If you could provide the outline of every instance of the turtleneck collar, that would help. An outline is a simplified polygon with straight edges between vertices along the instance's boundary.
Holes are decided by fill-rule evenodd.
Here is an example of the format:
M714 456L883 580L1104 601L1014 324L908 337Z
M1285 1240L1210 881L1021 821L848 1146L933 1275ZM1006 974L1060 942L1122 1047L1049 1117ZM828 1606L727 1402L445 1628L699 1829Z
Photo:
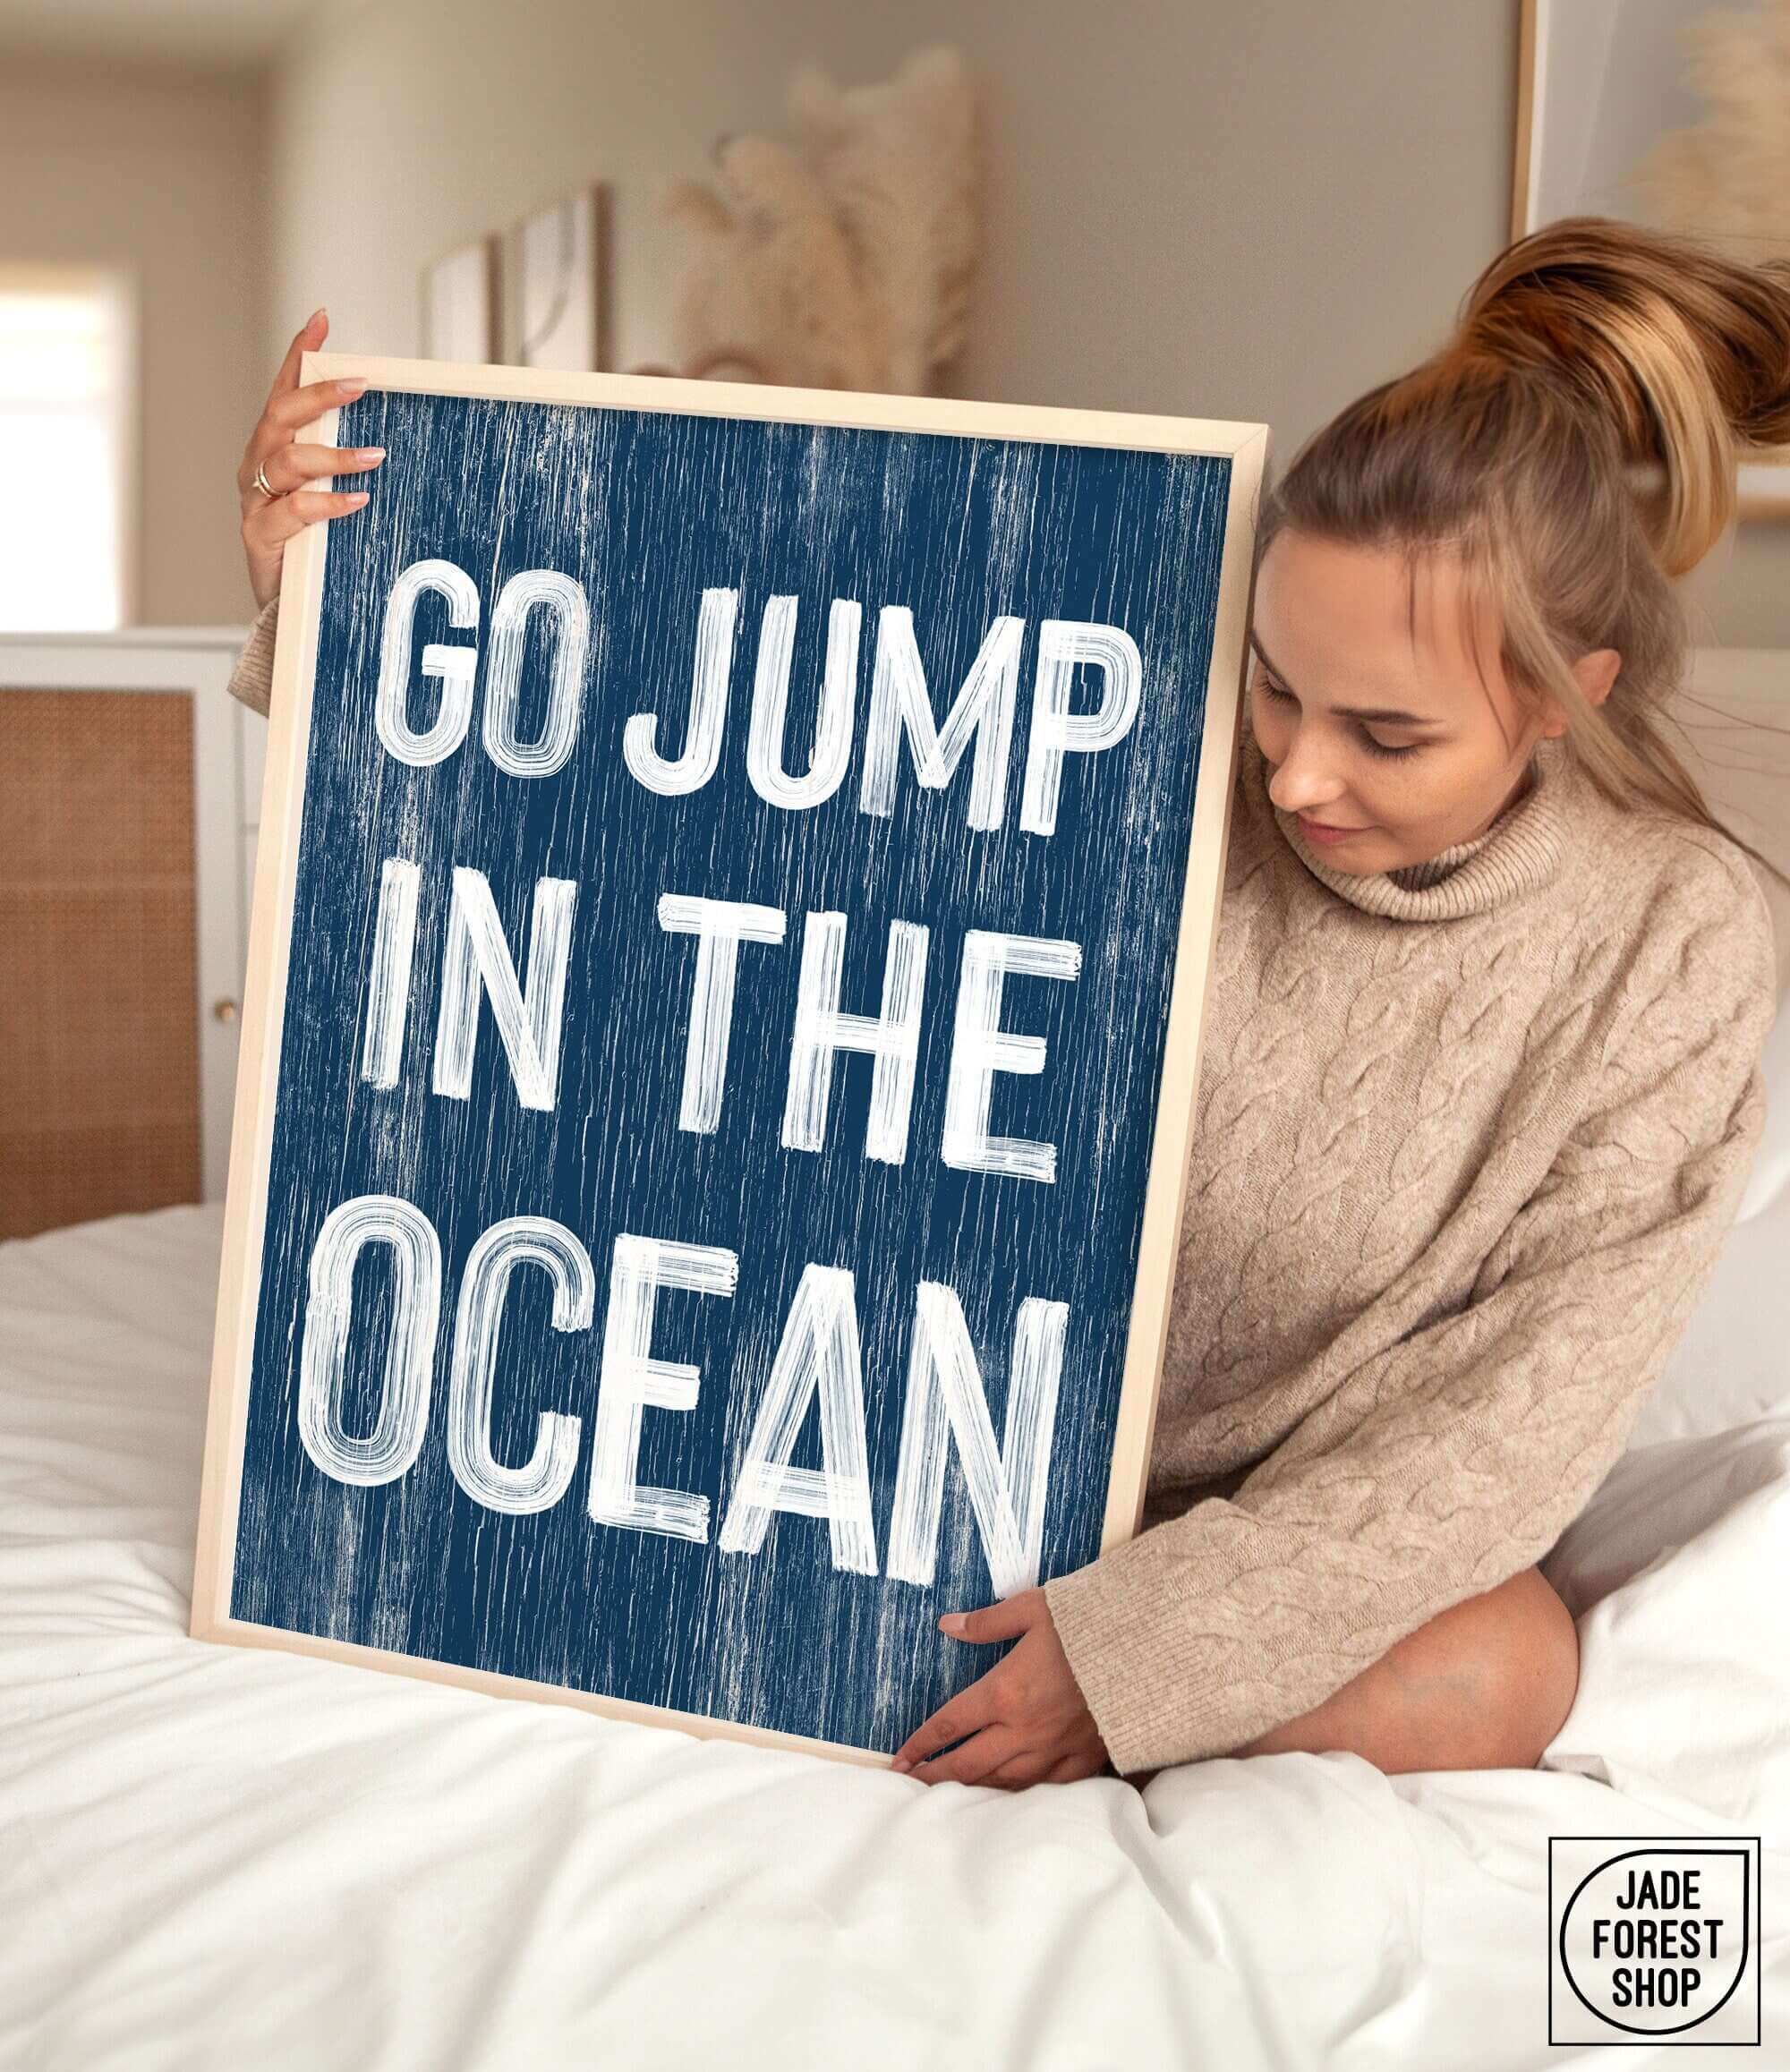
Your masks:
M1481 835L1415 865L1385 873L1350 874L1334 869L1300 836L1295 816L1278 808L1268 795L1266 762L1247 724L1242 748L1248 781L1260 807L1271 814L1286 843L1310 874L1357 908L1392 919L1412 921L1449 919L1495 908L1549 882L1557 869L1571 814L1573 768L1563 738L1547 737L1538 742L1531 766L1535 776L1530 789Z

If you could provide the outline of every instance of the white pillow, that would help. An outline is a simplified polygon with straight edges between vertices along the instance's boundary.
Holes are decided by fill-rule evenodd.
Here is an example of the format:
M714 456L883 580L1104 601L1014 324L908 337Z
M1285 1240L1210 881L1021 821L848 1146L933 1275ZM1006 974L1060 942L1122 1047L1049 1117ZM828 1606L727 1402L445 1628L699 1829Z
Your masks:
M1767 1119L1746 1189L1736 1215L1737 1224L1764 1213L1790 1189L1790 1007L1781 999L1778 1014L1761 1058L1767 1093Z
M1760 1211L1732 1228L1723 1244L1711 1281L1693 1311L1631 1435L1631 1447L1721 1431L1779 1409L1790 1411L1790 1189L1786 1188Z
M1790 1008L1782 1005L1763 1057L1769 1114L1748 1182L1713 1277L1632 1433L1632 1446L1721 1430L1790 1402ZM1790 872L1790 650L1693 650L1687 696L1675 710L1692 743L1687 758L1718 819ZM1754 865L1776 926L1780 1002L1790 1001L1790 892Z
M1670 709L1690 739L1686 760L1719 821L1763 852L1778 869L1790 874L1790 649L1735 649L1699 647L1691 652L1684 693ZM1790 997L1790 891L1752 864L1775 920L1780 1000Z
M1620 1459L1587 1508L1539 1565L1578 1621L1581 1668L1576 1701L1538 1767L1593 1777L1647 1803L1703 1810L1755 1833L1790 1832L1790 1596L1782 1581L1790 1572L1790 1417L1777 1416L1733 1431L1632 1450Z

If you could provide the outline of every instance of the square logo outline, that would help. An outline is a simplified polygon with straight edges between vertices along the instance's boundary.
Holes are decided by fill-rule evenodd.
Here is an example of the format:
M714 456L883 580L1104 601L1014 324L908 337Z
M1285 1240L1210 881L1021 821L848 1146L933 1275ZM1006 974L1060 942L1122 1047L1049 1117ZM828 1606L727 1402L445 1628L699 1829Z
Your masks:
M1705 2048L1762 2048L1763 1900L1763 1842L1760 1835L1655 1837L1597 1834L1548 1834L1547 1933L1547 2042L1550 2048L1640 2048L1650 2043L1665 2047L1696 2043ZM1753 2035L1750 2038L1708 2037L1700 2034L1704 2025L1728 2004L1727 1998L1695 2022L1676 2031L1624 2031L1578 1996L1590 2017L1618 2032L1607 2037L1560 2038L1555 2034L1554 2006L1556 1969L1564 1971L1558 1936L1554 1906L1556 1848L1559 1843L1607 1843L1656 1853L1741 1855L1747 1859L1752 1918L1748 1925L1745 1963L1751 1963L1753 1973ZM1582 1875L1591 1877L1601 1864ZM1567 1982L1578 1994L1568 1974Z

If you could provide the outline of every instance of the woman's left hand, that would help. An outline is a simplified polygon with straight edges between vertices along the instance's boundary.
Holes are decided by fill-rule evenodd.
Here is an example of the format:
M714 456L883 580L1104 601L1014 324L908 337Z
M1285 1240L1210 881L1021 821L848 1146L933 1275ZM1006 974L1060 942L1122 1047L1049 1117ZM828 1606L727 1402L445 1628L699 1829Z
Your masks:
M930 1784L946 1780L1016 1789L1040 1782L1066 1782L1099 1773L1106 1766L1107 1752L1057 1635L1043 1588L1031 1588L978 1611L942 1615L940 1628L953 1637L981 1644L1019 1636L1018 1644L996 1665L925 1721L895 1752L893 1767ZM934 1752L954 1741L962 1744L942 1757Z

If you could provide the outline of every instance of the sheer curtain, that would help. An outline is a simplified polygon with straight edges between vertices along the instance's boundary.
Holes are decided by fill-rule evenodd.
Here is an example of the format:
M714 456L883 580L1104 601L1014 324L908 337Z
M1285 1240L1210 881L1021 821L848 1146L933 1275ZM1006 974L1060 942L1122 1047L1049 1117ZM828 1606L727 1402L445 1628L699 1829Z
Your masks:
M133 430L133 306L127 277L106 269L0 263L0 443L5 494L0 497L0 631L55 631L115 628L126 622L131 605L125 576Z

